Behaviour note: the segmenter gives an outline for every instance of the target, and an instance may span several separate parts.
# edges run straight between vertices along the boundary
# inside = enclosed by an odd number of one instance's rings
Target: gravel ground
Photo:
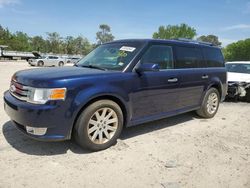
[[[35,141],[25,136],[13,127],[3,108],[3,100],[0,99],[0,123],[2,131],[0,131],[0,187],[92,187],[159,187],[168,188],[191,187],[214,187],[250,188],[250,104],[225,102],[221,105],[217,115],[212,119],[207,120],[198,118],[193,112],[125,129],[116,145],[104,151],[92,153],[80,149],[77,145],[70,141],[51,143]],[[10,80],[13,73],[18,70],[30,68],[26,63],[8,63],[0,62],[0,97],[2,98],[3,92],[8,89]]]

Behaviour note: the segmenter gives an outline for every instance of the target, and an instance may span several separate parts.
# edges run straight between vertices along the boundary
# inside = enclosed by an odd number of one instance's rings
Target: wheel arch
[[[59,66],[62,62],[63,66],[65,64],[64,61],[60,60],[58,63]]]
[[[80,115],[84,110],[85,109],[91,104],[97,101],[102,100],[110,100],[116,103],[121,108],[123,115],[124,125],[125,127],[128,121],[129,113],[129,112],[127,107],[125,103],[121,98],[111,94],[106,94],[102,95],[96,96],[90,99],[85,103],[81,106],[76,115],[74,118],[72,127],[71,128],[70,138],[72,135],[72,133],[75,126],[76,122]]]
[[[220,97],[221,100],[222,94],[222,85],[219,83],[213,83],[213,85],[212,83],[208,89],[213,88],[217,89],[219,93]]]
[[[218,90],[220,96],[220,100],[222,101],[225,100],[221,97],[223,97],[223,92],[222,87],[223,87],[222,83],[218,80],[212,80],[207,86],[203,93],[203,94],[201,98],[200,105],[202,105],[204,98],[207,92],[210,88],[214,88]]]

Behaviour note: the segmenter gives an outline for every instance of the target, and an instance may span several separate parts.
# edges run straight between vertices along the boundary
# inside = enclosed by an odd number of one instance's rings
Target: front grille
[[[26,86],[23,85],[12,80],[11,83],[10,88],[9,90],[12,95],[20,100],[25,101],[27,101],[30,93],[30,87]]]

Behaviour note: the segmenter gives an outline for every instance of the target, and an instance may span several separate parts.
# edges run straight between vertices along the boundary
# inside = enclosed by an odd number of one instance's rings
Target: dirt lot
[[[8,89],[11,76],[15,71],[23,69],[30,68],[26,63],[6,63],[0,62],[0,107],[0,123],[1,127],[0,136],[0,187],[105,187],[159,187],[168,188],[191,187],[206,187],[213,188],[218,187],[231,188],[250,187],[250,103],[232,103],[226,102],[222,104],[215,118],[208,120],[198,118],[193,113],[189,113],[127,129],[124,130],[120,139],[116,145],[104,151],[93,153],[81,150],[77,145],[70,141],[55,143],[40,142],[29,139],[13,127],[3,108],[3,92]]]

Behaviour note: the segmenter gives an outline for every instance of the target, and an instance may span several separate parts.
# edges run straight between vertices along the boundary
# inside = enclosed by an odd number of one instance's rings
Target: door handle
[[[167,80],[169,81],[167,82],[173,83],[178,81],[178,79],[176,78],[171,78]]]
[[[210,77],[208,75],[204,75],[203,74],[202,79],[208,79]]]

